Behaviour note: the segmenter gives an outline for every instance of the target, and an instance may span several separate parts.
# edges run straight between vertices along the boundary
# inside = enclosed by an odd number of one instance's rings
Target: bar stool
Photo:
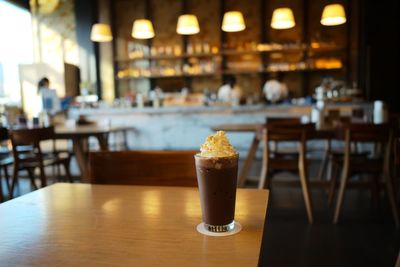
[[[264,130],[263,139],[264,143],[262,169],[258,188],[261,189],[270,187],[270,174],[274,171],[285,171],[298,172],[300,178],[301,186],[309,223],[313,223],[312,203],[309,190],[306,159],[306,146],[307,136],[315,130],[315,124],[301,124],[300,120],[294,121],[295,120],[288,121],[282,120],[282,121],[268,122]],[[276,143],[283,142],[288,142],[297,144],[297,150],[289,153],[283,153],[276,150],[271,152],[270,145],[271,140]]]
[[[386,188],[394,219],[396,226],[399,226],[399,215],[396,203],[393,185],[393,181],[390,170],[390,158],[392,154],[392,141],[393,136],[391,128],[386,124],[375,125],[373,124],[350,124],[352,123],[343,126],[342,132],[344,143],[345,141],[344,148],[343,157],[339,157],[334,159],[335,164],[342,164],[342,171],[340,181],[340,185],[334,215],[333,222],[334,224],[338,223],[339,218],[344,198],[346,187],[349,179],[352,174],[367,173],[371,173],[377,175],[381,175],[386,184]],[[380,149],[377,149],[376,153],[367,157],[357,157],[351,155],[351,142],[364,143],[375,143],[380,145]],[[331,191],[335,189],[336,178],[332,176],[332,182]],[[374,184],[378,184],[377,180]]]

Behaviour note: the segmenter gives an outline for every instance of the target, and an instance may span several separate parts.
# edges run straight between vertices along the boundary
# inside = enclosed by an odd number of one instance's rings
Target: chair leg
[[[69,161],[68,163],[64,163],[63,165],[65,170],[65,173],[67,178],[70,183],[73,183],[73,179],[70,172],[69,165]]]
[[[42,165],[39,167],[40,171],[41,186],[42,188],[45,187],[47,184],[47,180],[44,168],[44,166]]]
[[[129,131],[125,130],[123,132],[123,149],[125,150],[129,150],[128,143],[128,132]]]
[[[263,147],[262,162],[262,166],[261,173],[259,181],[258,188],[259,189],[269,188],[268,173],[269,175],[269,155],[270,157],[269,148],[269,142],[267,137],[266,136],[265,132],[263,132]],[[253,141],[254,142],[255,138]]]
[[[389,139],[389,140],[384,150],[385,152],[383,166],[383,180],[384,178],[386,184],[387,192],[393,215],[396,227],[399,227],[400,223],[399,218],[399,211],[396,202],[394,187],[394,180],[392,176],[391,177],[390,164],[391,159],[390,149],[391,143],[392,145],[391,138],[391,133]]]
[[[14,166],[12,179],[9,195],[11,200],[13,197],[14,189],[17,182],[18,178],[19,167],[18,164],[14,164]]]
[[[328,168],[327,172],[329,173],[329,169],[330,159],[329,161],[330,155],[330,140],[328,140],[326,146],[324,153],[324,154],[318,173],[318,180],[321,181],[323,180],[323,176],[325,172],[326,169]]]
[[[239,187],[244,187],[246,183],[248,177],[248,173],[255,158],[259,144],[260,140],[255,132],[255,136],[253,138],[252,143],[250,147],[243,165],[239,175],[238,186]]]
[[[28,175],[30,179],[31,183],[32,187],[33,185],[34,190],[37,190],[38,188],[35,182],[34,171],[35,170],[31,168],[27,168]]]
[[[6,166],[5,165],[3,169],[4,173],[6,182],[7,188],[10,192],[10,186],[11,188],[10,181],[10,176],[8,172],[8,167]]]
[[[311,199],[308,185],[308,181],[306,172],[305,159],[301,156],[300,155],[299,166],[299,173],[301,185],[307,213],[308,220],[311,225],[313,222],[312,202]]]
[[[396,227],[398,227],[400,226],[399,215],[398,207],[397,207],[394,193],[393,182],[390,175],[386,170],[384,173],[384,179],[386,184],[387,192],[393,215]]]
[[[330,207],[332,206],[335,195],[337,184],[337,167],[334,167],[332,163],[330,167],[331,169],[329,173],[328,173],[330,177],[330,187],[328,195],[328,204]]]
[[[0,203],[4,201],[3,192],[2,185],[1,174],[0,176]]]
[[[258,190],[259,189],[269,188],[269,181],[268,172],[268,163],[264,162],[264,160],[263,159],[263,164],[262,168],[259,182],[258,186]]]
[[[58,164],[54,167],[56,167],[56,174],[55,172],[56,175],[54,176],[60,177],[61,175],[61,168],[59,164]]]
[[[263,152],[263,156],[261,173],[258,186],[258,189],[269,189],[270,185],[269,168],[269,153],[267,153]]]
[[[348,166],[344,166],[342,172],[340,182],[339,192],[335,209],[334,217],[333,222],[335,224],[337,224],[339,217],[341,209],[343,203],[344,195],[347,183],[349,170]]]

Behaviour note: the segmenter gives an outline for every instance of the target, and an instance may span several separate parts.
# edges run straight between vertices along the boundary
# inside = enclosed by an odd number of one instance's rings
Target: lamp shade
[[[178,34],[187,35],[191,35],[196,34],[200,32],[199,24],[196,16],[191,14],[185,14],[180,16],[179,16],[176,30]]]
[[[324,7],[321,19],[321,24],[327,26],[333,26],[343,24],[346,22],[346,18],[345,11],[343,5],[339,4],[331,4]]]
[[[246,27],[244,19],[242,13],[238,11],[229,11],[224,14],[222,25],[222,30],[226,32],[236,32],[243,31]]]
[[[138,19],[134,21],[132,31],[132,37],[138,39],[150,39],[154,37],[155,35],[152,23],[150,20],[144,19]]]
[[[273,11],[273,13],[271,23],[271,27],[274,29],[287,29],[291,28],[295,26],[295,21],[294,17],[293,12],[290,8],[278,8]]]
[[[91,35],[90,37],[93,42],[109,42],[113,40],[112,33],[109,25],[100,23],[98,23],[93,25],[91,31]]]

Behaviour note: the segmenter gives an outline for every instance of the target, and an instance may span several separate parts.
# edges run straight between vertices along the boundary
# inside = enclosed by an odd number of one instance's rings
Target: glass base
[[[208,231],[213,232],[219,233],[232,231],[234,228],[234,221],[232,221],[232,222],[226,225],[212,225],[205,223],[204,224],[205,227]]]

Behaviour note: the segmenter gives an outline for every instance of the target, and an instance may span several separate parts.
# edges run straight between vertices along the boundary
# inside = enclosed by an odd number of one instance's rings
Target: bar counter
[[[230,124],[259,123],[265,122],[266,117],[277,118],[289,118],[305,116],[311,115],[312,105],[293,105],[283,104],[281,105],[269,105],[223,106],[164,107],[156,108],[149,107],[141,108],[110,108],[88,109],[71,109],[69,113],[69,119],[76,119],[81,115],[85,115],[89,119],[101,124],[106,124],[114,126],[123,126],[134,127],[135,130],[128,133],[128,146],[132,149],[198,149],[199,145],[204,142],[204,138],[213,132],[211,128],[216,125],[229,123]],[[244,156],[253,138],[253,133],[228,133],[230,139],[232,143],[239,151]],[[370,103],[345,103],[341,104],[327,104],[326,109],[339,109],[342,115],[350,114],[352,109],[357,108],[363,108],[368,114],[372,108]]]

